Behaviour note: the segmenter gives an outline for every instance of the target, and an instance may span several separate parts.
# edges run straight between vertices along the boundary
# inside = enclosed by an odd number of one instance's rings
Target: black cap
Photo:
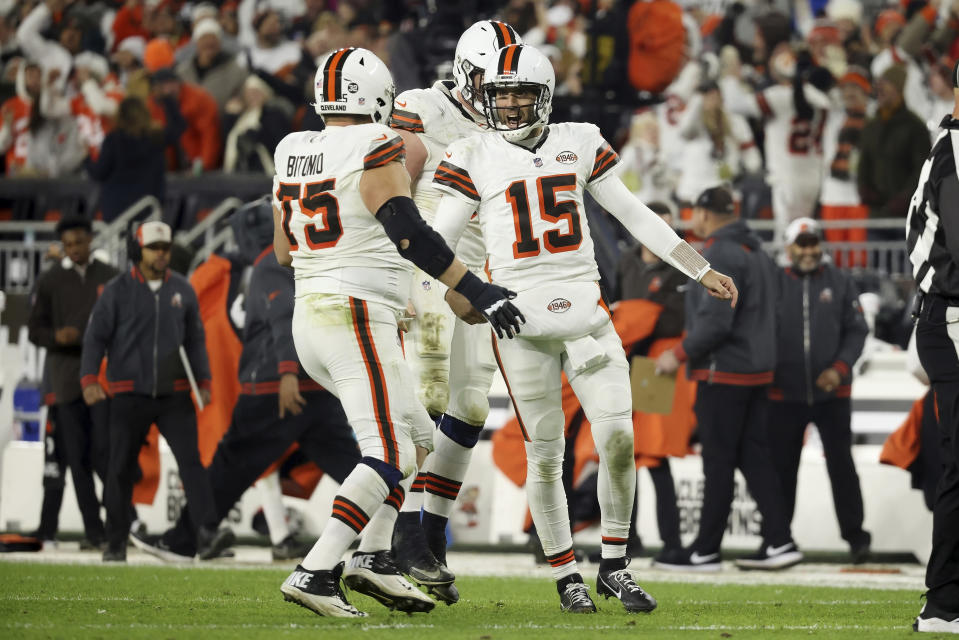
[[[696,200],[694,207],[703,208],[712,212],[723,215],[730,215],[735,213],[735,206],[732,194],[728,188],[723,186],[718,186],[709,188],[702,192]]]

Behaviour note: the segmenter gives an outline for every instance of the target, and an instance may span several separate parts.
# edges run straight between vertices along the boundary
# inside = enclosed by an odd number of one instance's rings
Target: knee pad
[[[482,426],[478,427],[446,414],[440,418],[438,426],[441,432],[453,441],[465,448],[473,448],[478,441],[482,430]]]
[[[446,414],[452,416],[460,421],[482,428],[489,414],[488,390],[482,391],[476,388],[466,388],[456,392],[451,396]]]
[[[405,475],[397,468],[381,460],[371,457],[363,457],[360,462],[374,470],[384,481],[387,485],[390,492],[397,486]]]
[[[543,482],[548,483],[562,480],[562,468],[565,449],[565,439],[561,437],[553,440],[538,440],[526,443],[527,463],[527,482]]]

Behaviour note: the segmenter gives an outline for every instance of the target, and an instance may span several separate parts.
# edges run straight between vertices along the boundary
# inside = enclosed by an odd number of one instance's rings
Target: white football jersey
[[[595,125],[580,123],[550,124],[544,137],[532,150],[510,143],[496,133],[483,133],[452,144],[444,153],[445,158],[436,170],[434,182],[439,189],[477,205],[477,213],[487,250],[492,280],[517,292],[546,284],[568,282],[599,281],[599,275],[582,198],[586,189],[613,174],[620,160]]]
[[[311,293],[335,293],[387,304],[399,309],[406,309],[411,271],[411,264],[400,257],[394,244],[387,236],[382,226],[364,204],[359,193],[359,180],[365,170],[405,160],[405,146],[399,135],[384,124],[369,124],[327,127],[323,132],[308,131],[291,133],[280,142],[275,152],[274,203],[282,212],[282,226],[291,246],[297,297]]]
[[[407,90],[396,97],[390,126],[418,134],[427,151],[427,157],[421,173],[412,186],[413,198],[425,220],[432,224],[442,193],[433,186],[434,173],[443,158],[447,145],[488,129],[487,123],[477,123],[452,94],[455,85],[449,81],[437,81],[431,88]],[[468,267],[481,267],[487,258],[478,223],[468,225],[456,248],[457,255]]]
[[[812,120],[800,120],[796,118],[792,85],[773,85],[756,94],[756,102],[760,113],[765,119],[765,154],[770,184],[788,184],[800,181],[814,182],[817,186],[821,179],[823,162],[822,141],[826,114],[831,106],[828,97],[817,89],[807,84],[804,88],[807,100],[813,108],[814,114]]]

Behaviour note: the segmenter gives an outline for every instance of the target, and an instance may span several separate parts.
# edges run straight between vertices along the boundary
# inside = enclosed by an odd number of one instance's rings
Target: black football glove
[[[484,282],[468,271],[454,289],[469,300],[472,305],[485,317],[495,331],[498,337],[502,340],[504,332],[507,338],[511,338],[520,333],[520,325],[525,323],[525,319],[519,309],[509,301],[516,297],[516,293],[499,286]]]

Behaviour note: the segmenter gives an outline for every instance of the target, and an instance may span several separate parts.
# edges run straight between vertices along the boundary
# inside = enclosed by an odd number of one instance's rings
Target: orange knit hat
[[[148,42],[145,48],[143,56],[143,62],[146,69],[152,72],[162,68],[170,67],[174,65],[174,49],[168,40],[164,38],[154,38]]]

